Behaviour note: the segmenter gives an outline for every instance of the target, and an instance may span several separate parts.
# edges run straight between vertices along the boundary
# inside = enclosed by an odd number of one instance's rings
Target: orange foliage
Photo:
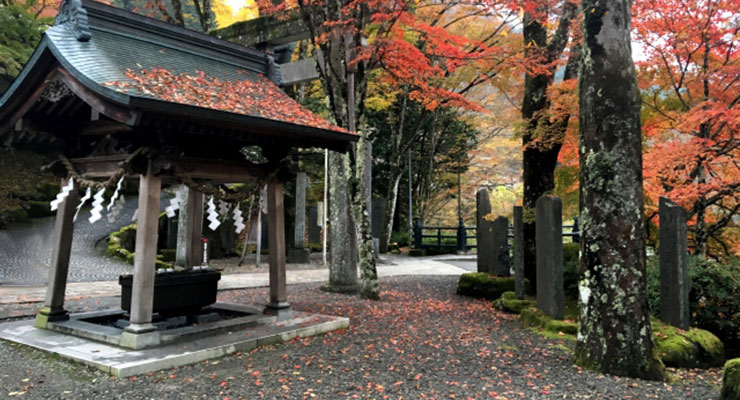
[[[646,137],[646,152],[644,160],[645,189],[654,208],[658,196],[665,195],[689,210],[692,216],[701,211],[707,211],[706,220],[708,224],[732,225],[730,217],[740,209],[740,115],[740,26],[737,19],[737,12],[740,8],[740,0],[644,0],[634,4],[635,39],[645,48],[646,59],[637,63],[643,96],[643,108],[645,120],[643,131]]]

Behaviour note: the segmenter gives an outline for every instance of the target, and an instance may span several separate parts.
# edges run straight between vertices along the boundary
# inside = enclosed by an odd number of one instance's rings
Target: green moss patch
[[[532,307],[523,309],[520,314],[520,319],[525,327],[531,328],[535,331],[543,334],[547,337],[575,341],[578,328],[577,321],[570,319],[560,320],[556,320],[549,317],[536,307]]]
[[[684,331],[657,320],[653,318],[652,323],[653,335],[657,351],[666,366],[682,368],[707,368],[719,366],[724,362],[724,347],[721,341],[713,334],[705,330],[694,328]]]
[[[513,292],[515,284],[513,277],[499,277],[490,275],[487,273],[479,273],[467,273],[461,275],[458,283],[457,294],[478,298],[484,298],[490,300],[494,300],[500,298],[504,292]]]
[[[523,309],[528,308],[535,306],[536,302],[531,299],[517,299],[515,292],[507,291],[502,294],[498,299],[494,300],[493,304],[495,308],[501,311],[517,314],[520,314]]]
[[[687,332],[666,324],[654,318],[651,322],[656,351],[666,366],[681,368],[709,368],[721,365],[724,361],[724,347],[721,341],[710,332],[696,328],[690,328]],[[566,306],[566,320],[556,320],[549,317],[540,310],[534,307],[523,307],[520,311],[520,319],[525,327],[529,328],[537,333],[550,338],[575,341],[578,329],[577,316],[576,310]],[[502,298],[496,301],[501,304],[506,300]],[[507,297],[513,296],[507,293]]]
[[[133,266],[135,259],[135,252],[136,224],[131,224],[120,229],[114,232],[109,235],[108,244],[106,251],[107,255],[124,261]],[[175,253],[175,249],[166,249],[161,251],[164,254],[158,254],[154,264],[157,269],[168,268],[173,268],[173,263],[167,261],[174,261]]]
[[[738,358],[727,361],[724,367],[722,387],[720,395],[720,400],[740,400],[740,358]]]

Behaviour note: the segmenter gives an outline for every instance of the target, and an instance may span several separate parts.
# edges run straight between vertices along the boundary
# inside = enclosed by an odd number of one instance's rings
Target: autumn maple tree
[[[643,93],[644,130],[648,146],[645,158],[645,182],[650,204],[655,208],[658,196],[667,196],[688,210],[692,223],[694,253],[703,258],[708,255],[718,256],[732,251],[722,237],[723,229],[733,224],[740,209],[740,105],[740,22],[737,12],[740,8],[740,0],[646,0],[634,4],[635,39],[644,47],[645,59],[638,62]]]

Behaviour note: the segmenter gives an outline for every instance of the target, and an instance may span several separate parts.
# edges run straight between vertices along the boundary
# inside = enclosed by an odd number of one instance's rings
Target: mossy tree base
[[[665,366],[679,368],[710,368],[720,366],[724,361],[724,345],[715,335],[708,331],[696,328],[692,328],[685,331],[666,324],[654,318],[651,323],[656,352]],[[501,297],[493,302],[495,308],[504,311],[520,315],[520,319],[525,327],[531,328],[535,332],[549,338],[575,341],[578,332],[577,311],[570,307],[566,307],[566,320],[555,320],[546,315],[534,305],[532,300],[518,300],[513,292],[504,292]]]

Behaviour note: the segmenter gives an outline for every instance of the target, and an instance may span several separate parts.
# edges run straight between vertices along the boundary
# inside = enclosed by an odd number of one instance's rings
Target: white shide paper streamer
[[[90,188],[88,187],[85,194],[78,205],[74,216],[73,218],[73,222],[76,221],[80,211],[84,205],[92,196],[92,192]]]
[[[210,229],[215,231],[220,225],[222,223],[218,219],[218,214],[214,203],[214,199],[212,195],[209,199],[207,213],[208,213],[207,220],[211,222],[208,226]]]
[[[57,195],[55,200],[51,201],[50,205],[51,211],[55,211],[58,207],[66,198],[74,187],[74,183],[73,179],[69,179],[68,184],[61,189],[60,193]]]
[[[96,193],[93,198],[94,200],[92,204],[93,207],[91,211],[91,215],[89,218],[89,223],[93,224],[102,218],[103,205],[105,189],[103,188]]]

